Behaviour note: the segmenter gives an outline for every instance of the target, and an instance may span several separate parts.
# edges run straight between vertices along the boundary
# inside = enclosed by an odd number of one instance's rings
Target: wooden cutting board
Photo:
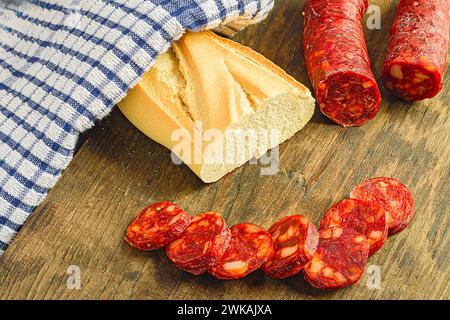
[[[369,299],[450,298],[449,184],[450,180],[449,78],[447,73],[444,90],[435,98],[421,103],[409,104],[395,98],[382,89],[383,103],[378,117],[361,128],[343,128],[333,124],[318,112],[304,129],[280,147],[280,172],[274,176],[260,176],[260,166],[247,164],[213,184],[205,185],[186,167],[172,164],[169,151],[148,139],[137,130],[116,110],[90,132],[59,182],[25,225],[13,243],[0,260],[0,298],[43,298],[47,299],[86,298],[195,299],[199,298],[302,299],[360,298]],[[381,281],[379,288],[370,285],[372,277],[366,274],[358,285],[333,292],[326,292],[310,287],[300,275],[284,280],[272,280],[259,271],[239,281],[218,281],[207,275],[193,276],[176,268],[166,257],[163,251],[144,253],[131,248],[122,239],[126,226],[141,208],[154,201],[173,200],[192,214],[214,209],[222,213],[229,225],[249,221],[267,228],[276,220],[288,214],[304,214],[317,224],[328,207],[349,195],[351,188],[364,179],[376,176],[388,176],[398,178],[412,190],[416,205],[416,217],[408,229],[389,239],[383,249],[369,260],[370,270],[380,271]],[[235,36],[236,40],[257,50],[309,86],[302,51],[303,0],[277,0],[275,9],[266,21]],[[365,30],[374,72],[378,78],[397,1],[378,0],[370,2],[381,7],[381,30]],[[75,276],[79,267],[81,289],[68,289],[67,281],[70,275]]]

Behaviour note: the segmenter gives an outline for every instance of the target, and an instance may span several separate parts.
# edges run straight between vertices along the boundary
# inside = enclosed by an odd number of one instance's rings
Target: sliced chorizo
[[[151,205],[143,209],[133,221],[131,222],[126,231],[125,240],[132,246],[138,249],[147,251],[159,249],[173,241],[179,237],[189,225],[191,219],[190,215],[179,208],[173,203],[167,201],[163,201]]]
[[[319,239],[317,228],[303,215],[292,215],[275,222],[268,231],[272,236],[274,244],[275,253],[272,259],[267,262],[263,265],[263,271],[272,278],[283,279],[296,274],[301,271],[305,264],[309,262],[316,250]]]
[[[415,101],[433,97],[441,90],[446,69],[446,64],[450,26],[450,0],[401,0],[398,5],[394,22],[391,28],[390,38],[383,66],[382,77],[385,87],[397,95],[409,101]]]
[[[231,234],[229,229],[221,215],[216,212],[207,212],[196,215],[192,218],[191,223],[187,229],[183,232],[179,238],[169,244],[166,248],[166,252],[169,259],[179,268],[196,275],[203,273],[217,263],[222,257],[231,239]]]
[[[385,209],[374,203],[356,199],[344,199],[327,210],[320,223],[320,227],[321,229],[333,227],[345,227],[353,229],[367,237],[370,247],[369,257],[372,255],[381,248],[387,239],[388,231],[386,220],[386,213]]]
[[[336,289],[346,287],[357,283],[363,275],[369,252],[370,247],[366,237],[362,234],[352,229],[344,227],[333,227],[319,230],[319,244],[315,253],[311,260],[304,268],[304,276],[306,281],[315,287],[323,289]]]
[[[402,230],[408,226],[414,217],[414,203],[412,194],[407,188],[407,187],[397,180],[390,178],[380,177],[366,180],[354,188],[351,192],[350,197],[353,198],[375,203],[382,207],[386,210],[386,218],[388,229],[388,234],[391,235],[396,233]]]
[[[258,269],[266,262],[271,259],[274,253],[273,241],[271,235],[265,230],[256,225],[248,223],[243,223],[231,227],[231,240],[229,245],[223,256],[217,264],[212,267],[209,271],[213,276],[219,279],[239,279]]]
[[[362,18],[368,6],[368,0],[308,0],[306,4],[303,39],[303,43],[306,65],[315,93],[320,110],[333,121],[343,126],[359,126],[374,118],[379,110],[381,99],[380,91],[370,66],[370,61],[365,41],[362,25]]]

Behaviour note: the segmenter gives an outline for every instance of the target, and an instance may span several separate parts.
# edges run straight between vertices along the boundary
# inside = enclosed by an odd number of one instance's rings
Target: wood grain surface
[[[169,151],[145,137],[116,110],[90,133],[61,179],[28,221],[0,260],[0,299],[79,299],[83,298],[98,299],[221,299],[433,299],[450,299],[449,182],[450,173],[449,96],[449,73],[444,88],[437,98],[419,103],[409,104],[395,98],[382,89],[383,103],[377,118],[360,128],[344,128],[333,124],[318,112],[304,129],[280,147],[280,169],[276,176],[260,176],[260,165],[245,165],[214,184],[204,185],[185,165],[177,166],[172,164]],[[122,240],[125,228],[140,209],[152,202],[171,199],[192,214],[214,209],[222,213],[229,225],[247,221],[266,227],[285,215],[297,213],[307,215],[316,225],[329,206],[348,196],[351,188],[364,179],[377,176],[387,176],[399,179],[409,187],[415,198],[415,218],[408,229],[388,239],[383,249],[369,260],[369,264],[381,270],[381,286],[378,290],[366,285],[371,278],[366,274],[358,285],[337,291],[327,292],[310,287],[300,275],[284,280],[273,280],[258,271],[239,281],[218,281],[208,275],[194,276],[179,270],[169,261],[162,250],[146,253],[133,249]],[[235,36],[235,40],[250,46],[284,68],[298,80],[310,86],[305,69],[301,42],[304,1],[278,0],[268,20]],[[381,30],[365,30],[374,72],[379,79],[396,1],[377,0],[370,3],[380,5],[382,17]],[[68,269],[71,265],[79,267],[81,272],[81,289],[67,288]]]

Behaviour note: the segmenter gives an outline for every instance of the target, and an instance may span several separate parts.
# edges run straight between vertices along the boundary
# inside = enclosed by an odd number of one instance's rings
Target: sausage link
[[[367,0],[309,0],[306,6],[303,39],[303,44],[307,69],[316,95],[320,110],[330,119],[343,126],[360,126],[376,116],[380,106],[381,98],[378,86],[370,67],[370,61],[364,37],[362,25],[362,17],[368,6]]]

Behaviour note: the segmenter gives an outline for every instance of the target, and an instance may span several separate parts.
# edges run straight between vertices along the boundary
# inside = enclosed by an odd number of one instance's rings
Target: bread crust
[[[305,125],[312,116],[314,109],[314,101],[309,90],[273,63],[251,49],[228,39],[223,38],[209,31],[195,33],[189,32],[174,44],[171,50],[158,58],[155,64],[119,104],[120,110],[135,126],[150,138],[170,149],[180,158],[205,182],[213,182],[244,163],[254,156],[258,158],[268,150],[288,139]],[[271,130],[280,130],[280,139],[263,146],[258,144],[254,149],[245,146],[244,150],[231,150],[230,152],[246,152],[244,161],[240,158],[234,163],[213,164],[208,163],[216,149],[220,149],[227,132],[240,129],[252,130],[258,133]],[[199,145],[194,141],[198,123],[202,124],[202,130],[214,129],[222,133],[221,137],[207,146]],[[174,134],[184,132],[184,143],[189,144],[190,152],[186,155],[178,149],[178,142]],[[202,158],[193,159],[198,152]]]
[[[198,33],[198,36],[202,34],[227,47],[235,50],[239,53],[243,55],[243,57],[251,57],[256,63],[269,69],[278,76],[289,82],[289,84],[295,87],[300,91],[302,91],[306,94],[310,94],[310,90],[305,86],[301,83],[296,80],[284,70],[268,59],[261,54],[255,51],[249,47],[243,45],[239,43],[226,38],[220,36],[211,31],[205,31]]]

